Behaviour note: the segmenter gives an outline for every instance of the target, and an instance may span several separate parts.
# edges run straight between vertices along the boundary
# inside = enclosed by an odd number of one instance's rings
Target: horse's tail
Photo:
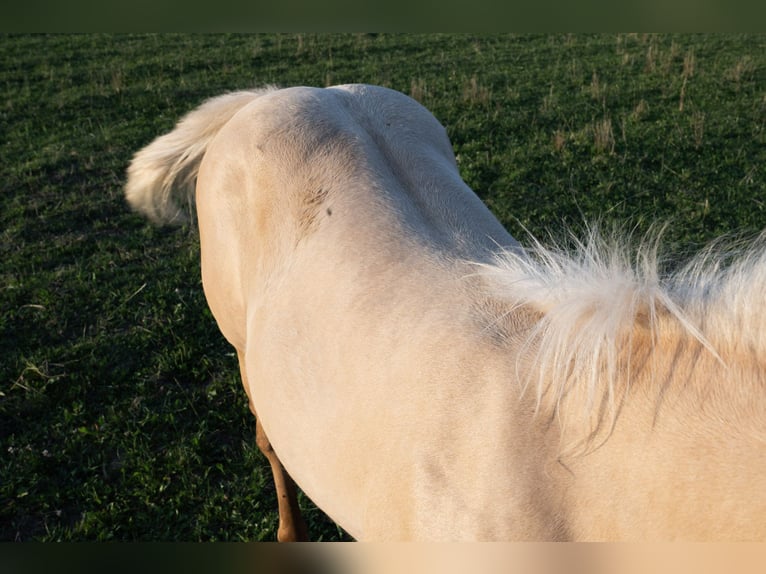
[[[273,88],[266,88],[258,90],[232,92],[208,100],[182,118],[171,132],[159,137],[135,154],[128,169],[125,189],[126,199],[133,209],[143,214],[156,223],[179,223],[185,221],[193,209],[196,178],[200,164],[209,144],[222,127],[241,109],[253,100]]]

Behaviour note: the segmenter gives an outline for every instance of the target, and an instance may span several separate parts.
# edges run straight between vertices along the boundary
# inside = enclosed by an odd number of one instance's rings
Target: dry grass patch
[[[410,96],[414,99],[421,103],[424,103],[427,92],[426,82],[423,78],[417,77],[419,78],[412,78],[410,85]]]
[[[610,155],[614,153],[615,145],[615,139],[611,119],[607,117],[594,122],[592,127],[593,135],[593,143],[596,151]]]
[[[479,83],[476,75],[474,75],[463,85],[462,96],[463,101],[468,103],[485,105],[489,103],[490,99],[490,92],[488,88]]]
[[[606,84],[602,83],[599,78],[598,73],[594,70],[592,74],[590,86],[590,94],[592,99],[597,101],[603,99],[606,93],[607,88]]]
[[[565,148],[566,144],[567,137],[565,132],[561,129],[557,129],[554,133],[552,139],[553,147],[556,152],[561,152]]]
[[[749,55],[745,55],[737,61],[737,63],[725,73],[725,77],[736,85],[736,90],[739,91],[742,81],[749,79],[753,75],[756,70],[756,66],[751,56]]]
[[[646,100],[641,98],[631,113],[630,116],[632,120],[637,121],[641,119],[648,113],[649,109],[649,105]]]

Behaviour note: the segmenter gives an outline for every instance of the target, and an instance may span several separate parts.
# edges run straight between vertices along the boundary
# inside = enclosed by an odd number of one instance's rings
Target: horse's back
[[[295,88],[270,92],[252,102],[231,119],[211,144],[200,170],[197,193],[204,284],[209,304],[224,334],[237,348],[244,362],[249,396],[276,451],[296,482],[327,512],[355,535],[369,534],[371,525],[385,525],[376,537],[404,538],[419,535],[416,524],[441,523],[426,534],[447,539],[482,529],[463,522],[494,514],[493,481],[501,480],[506,459],[478,451],[488,432],[499,449],[511,439],[498,424],[482,433],[454,434],[475,419],[504,419],[517,408],[501,390],[508,382],[485,377],[481,385],[488,400],[477,403],[476,369],[508,360],[484,341],[491,336],[481,330],[467,260],[486,261],[499,244],[510,248],[517,244],[460,178],[445,130],[427,110],[406,96],[382,87],[346,86],[328,89]],[[417,499],[454,496],[474,512],[459,513],[450,504],[434,522],[434,508],[417,507]],[[452,478],[451,464],[483,463]],[[476,483],[487,483],[487,489],[475,490]],[[437,475],[444,489],[432,482]]]
[[[197,185],[197,207],[202,246],[203,280],[216,316],[227,338],[239,348],[245,340],[244,311],[250,297],[272,283],[301,256],[327,258],[342,255],[343,263],[361,265],[360,273],[376,273],[402,260],[454,261],[459,260],[486,261],[498,246],[515,247],[516,243],[460,177],[445,129],[423,106],[394,90],[372,86],[354,85],[331,88],[292,88],[265,92],[234,116],[211,143],[201,165]]]

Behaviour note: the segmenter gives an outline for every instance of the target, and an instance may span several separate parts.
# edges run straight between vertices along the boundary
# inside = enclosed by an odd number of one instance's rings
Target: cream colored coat
[[[460,178],[446,132],[427,110],[406,96],[382,87],[351,85],[324,89],[296,88],[232,93],[209,101],[137,155],[130,168],[126,195],[133,206],[159,222],[182,216],[177,199],[195,186],[205,294],[222,332],[239,354],[246,392],[275,453],[307,496],[358,540],[571,540],[766,539],[766,410],[763,355],[746,354],[738,338],[718,340],[701,326],[710,318],[695,287],[707,281],[727,286],[726,279],[701,272],[678,276],[670,289],[648,271],[613,260],[597,237],[582,246],[581,259],[539,247],[524,252]]]

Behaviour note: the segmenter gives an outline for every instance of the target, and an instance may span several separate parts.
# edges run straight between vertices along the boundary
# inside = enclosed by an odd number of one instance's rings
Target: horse
[[[546,246],[532,236],[525,247],[515,240],[461,178],[446,130],[427,109],[406,95],[384,87],[354,84],[324,88],[272,86],[224,94],[206,101],[134,156],[127,170],[126,197],[131,207],[159,224],[197,219],[204,295],[222,333],[236,351],[250,408],[256,419],[256,441],[272,466],[279,507],[278,541],[301,540],[308,536],[296,499],[296,486],[357,541],[569,541],[766,540],[766,258],[763,239],[730,250],[716,244],[677,269],[666,272],[658,245],[660,232],[636,239],[624,231],[587,225],[584,236]]]

